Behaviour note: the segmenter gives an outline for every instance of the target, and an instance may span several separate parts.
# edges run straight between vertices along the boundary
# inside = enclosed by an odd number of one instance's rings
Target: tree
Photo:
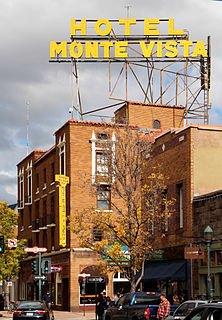
[[[160,172],[158,167],[152,169],[152,174],[146,177],[145,164],[150,155],[152,146],[153,135],[149,134],[144,134],[138,131],[135,127],[131,127],[127,125],[115,125],[112,132],[108,132],[104,137],[116,137],[111,139],[105,139],[100,143],[102,152],[100,154],[95,183],[86,180],[82,187],[83,193],[89,185],[92,193],[97,196],[97,208],[91,207],[86,208],[73,212],[71,218],[71,229],[78,237],[82,246],[90,248],[99,254],[106,265],[107,269],[124,271],[131,284],[131,292],[135,290],[143,275],[145,260],[153,256],[155,236],[163,237],[167,219],[173,211],[173,200],[167,199],[165,195],[166,186],[165,185],[166,179]],[[141,273],[139,279],[135,276],[140,269]],[[110,201],[111,208],[107,207]]]
[[[19,263],[26,254],[24,251],[24,246],[25,240],[23,239],[17,242],[17,247],[12,249],[8,247],[8,239],[16,239],[16,230],[18,215],[19,214],[9,208],[6,202],[0,202],[0,235],[5,237],[4,238],[5,243],[4,248],[4,253],[0,253],[0,280],[4,281],[8,281],[17,277],[19,269]]]

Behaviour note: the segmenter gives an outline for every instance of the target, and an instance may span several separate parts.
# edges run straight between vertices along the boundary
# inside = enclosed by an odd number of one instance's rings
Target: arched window
[[[159,129],[160,127],[160,121],[158,120],[154,120],[154,129]]]

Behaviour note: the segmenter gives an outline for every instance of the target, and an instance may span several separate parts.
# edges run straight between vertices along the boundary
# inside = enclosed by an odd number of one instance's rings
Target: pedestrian
[[[96,306],[97,316],[98,314],[98,320],[105,320],[105,316],[106,302],[105,295],[102,291],[99,295]]]
[[[179,305],[180,303],[180,301],[177,295],[174,295],[173,298],[173,304],[175,305]]]
[[[110,305],[111,300],[109,296],[107,296],[106,299],[106,308],[107,310]]]
[[[120,292],[117,292],[117,293],[113,300],[116,305],[120,297]]]
[[[161,319],[165,320],[169,315],[170,311],[170,303],[167,299],[165,293],[161,293],[160,296],[161,302],[160,302],[157,314],[157,319]]]
[[[50,312],[51,310],[52,300],[52,296],[49,290],[47,290],[47,293],[43,296],[43,300],[48,308]]]

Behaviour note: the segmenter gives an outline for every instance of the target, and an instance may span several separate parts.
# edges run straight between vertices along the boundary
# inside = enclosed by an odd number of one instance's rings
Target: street
[[[82,312],[72,312],[58,311],[54,311],[55,320],[67,320],[76,319],[81,320],[85,319],[90,320],[95,320],[95,313],[89,312],[91,313],[86,313],[84,317]],[[11,320],[13,314],[8,312],[9,311],[1,311],[2,319],[3,320]]]

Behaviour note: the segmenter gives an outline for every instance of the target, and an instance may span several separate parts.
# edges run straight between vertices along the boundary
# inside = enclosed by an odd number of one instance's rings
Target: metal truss
[[[184,117],[186,123],[199,120],[203,121],[204,124],[208,124],[209,120],[210,100],[209,102],[210,80],[211,61],[210,38],[209,36],[205,45],[207,54],[206,58],[201,56],[193,57],[191,51],[186,59],[182,53],[182,49],[178,47],[178,55],[172,59],[165,56],[165,44],[169,41],[189,41],[189,33],[187,32],[180,36],[171,36],[164,34],[157,36],[129,36],[117,35],[113,27],[111,33],[107,36],[100,36],[93,34],[85,36],[79,36],[71,37],[71,41],[66,43],[70,45],[73,41],[80,42],[84,47],[85,41],[120,41],[127,41],[127,58],[115,58],[114,49],[110,48],[110,56],[107,58],[90,58],[80,57],[76,59],[70,56],[63,58],[58,54],[56,58],[50,60],[50,62],[72,62],[72,72],[75,84],[74,87],[74,95],[79,97],[79,107],[75,108],[82,120],[84,115],[89,114],[119,105],[129,100],[136,101],[131,89],[136,86],[139,90],[140,102],[155,104],[176,105],[181,105],[185,106]],[[78,63],[108,63],[109,67],[109,98],[120,102],[111,105],[86,112],[82,111],[80,95],[78,84]],[[140,41],[144,42],[147,47],[151,41],[162,42],[162,57],[158,57],[156,49],[153,51],[149,58],[145,58],[140,47]],[[119,20],[109,20],[114,24]],[[88,20],[89,23],[93,23],[97,20]],[[169,19],[163,19],[159,21],[167,22]],[[136,20],[141,23],[144,20]],[[191,42],[195,45],[196,41]]]

